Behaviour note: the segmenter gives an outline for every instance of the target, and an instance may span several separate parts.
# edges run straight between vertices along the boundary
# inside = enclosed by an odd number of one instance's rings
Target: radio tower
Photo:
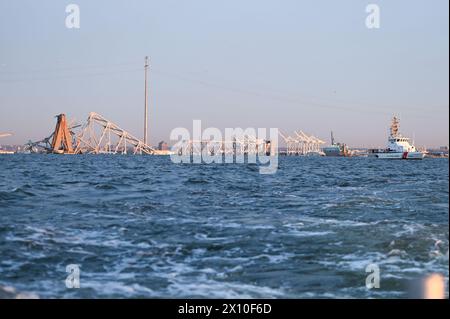
[[[144,67],[145,73],[145,103],[144,122],[144,144],[147,144],[148,126],[148,94],[147,73],[149,65],[148,60],[148,56],[146,56],[145,59],[145,63]]]

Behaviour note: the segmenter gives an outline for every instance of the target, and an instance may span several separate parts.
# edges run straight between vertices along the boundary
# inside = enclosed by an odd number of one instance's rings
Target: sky
[[[97,112],[140,138],[143,134],[144,92],[144,56],[150,56],[149,83],[149,143],[155,145],[162,140],[168,141],[171,130],[177,127],[192,129],[192,120],[201,120],[203,127],[231,128],[240,127],[278,127],[285,135],[299,129],[328,141],[332,129],[337,140],[356,147],[385,147],[391,116],[398,115],[401,121],[401,133],[414,139],[417,146],[435,147],[449,144],[449,2],[445,0],[422,1],[402,0],[391,1],[331,0],[253,0],[123,1],[101,0],[41,1],[0,0],[0,133],[11,132],[14,136],[0,139],[0,144],[18,144],[47,137],[54,130],[56,114],[64,113],[73,121],[84,123],[90,111]],[[80,7],[80,29],[67,29],[65,7],[72,2]],[[376,3],[380,9],[380,29],[366,28],[366,5]]]

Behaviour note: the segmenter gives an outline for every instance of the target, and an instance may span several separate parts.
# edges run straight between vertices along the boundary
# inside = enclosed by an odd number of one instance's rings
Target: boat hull
[[[372,157],[382,159],[397,159],[416,160],[420,160],[424,158],[424,153],[418,152],[380,152],[378,153],[369,153],[369,157]]]
[[[345,148],[342,149],[338,146],[331,146],[327,147],[324,147],[322,150],[326,157],[344,157],[348,156],[348,154]]]

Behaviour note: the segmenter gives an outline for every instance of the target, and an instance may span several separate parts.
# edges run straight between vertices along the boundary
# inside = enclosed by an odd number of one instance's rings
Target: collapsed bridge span
[[[106,119],[99,114],[91,112],[88,117],[87,122],[82,126],[81,131],[75,138],[76,141],[75,154],[125,154],[129,153],[136,154],[148,154],[152,155],[155,153],[155,149],[149,146],[142,141],[135,137],[130,133],[124,130],[114,123]]]
[[[66,116],[63,114],[58,115],[55,130],[49,137],[37,142],[30,142],[26,144],[26,149],[31,152],[40,152],[64,154],[145,154],[154,155],[157,151],[148,145],[120,127],[116,124],[106,119],[98,113],[91,112],[84,125],[72,125],[67,123]],[[80,128],[79,132],[75,132],[75,128]]]

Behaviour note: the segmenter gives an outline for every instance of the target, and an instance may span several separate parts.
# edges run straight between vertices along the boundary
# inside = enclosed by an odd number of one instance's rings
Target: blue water
[[[173,164],[168,157],[134,156],[91,156],[14,155],[0,157],[0,286],[8,286],[46,298],[136,297],[207,298],[313,298],[317,297],[334,298],[404,298],[409,281],[429,273],[440,272],[448,281],[449,213],[449,186],[448,159],[426,159],[422,161],[387,161],[364,158],[319,158],[281,157],[278,172],[273,175],[260,175],[257,166],[249,164],[205,165]],[[365,266],[375,262],[380,268],[380,288],[368,290],[365,286]],[[80,289],[68,289],[65,285],[67,264],[81,265]]]

